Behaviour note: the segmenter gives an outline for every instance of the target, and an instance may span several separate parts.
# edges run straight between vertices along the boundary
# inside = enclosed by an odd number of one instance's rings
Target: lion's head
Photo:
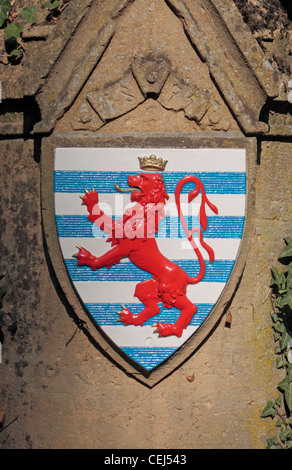
[[[154,174],[142,173],[138,175],[130,175],[128,178],[128,183],[131,188],[136,190],[131,194],[131,202],[137,202],[144,206],[149,203],[153,204],[157,204],[161,203],[165,204],[165,201],[170,198],[167,193],[165,188],[163,176],[157,173]]]
[[[166,201],[169,197],[165,188],[163,176],[160,174],[156,174],[140,173],[142,174],[128,176],[128,184],[130,188],[126,189],[122,189],[117,183],[115,186],[116,190],[121,193],[125,193],[132,192],[130,201],[136,203],[135,206],[127,209],[123,217],[115,223],[115,237],[111,238],[111,241],[115,239],[114,244],[116,244],[116,238],[141,238],[146,239],[154,236],[158,231],[159,222],[165,217],[164,206]],[[118,232],[122,233],[117,237]]]

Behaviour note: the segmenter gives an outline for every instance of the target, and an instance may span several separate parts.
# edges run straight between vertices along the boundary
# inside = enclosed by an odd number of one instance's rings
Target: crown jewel
[[[161,158],[157,158],[153,153],[150,157],[145,156],[143,157],[138,157],[140,162],[140,168],[144,170],[155,171],[164,171],[167,163],[168,161]]]

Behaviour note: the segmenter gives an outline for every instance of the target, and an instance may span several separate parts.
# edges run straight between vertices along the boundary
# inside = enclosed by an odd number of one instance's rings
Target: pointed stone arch
[[[166,109],[183,113],[187,119],[201,125],[203,129],[230,130],[230,119],[234,121],[240,130],[248,136],[268,132],[268,125],[260,120],[262,109],[269,100],[277,95],[278,85],[277,76],[232,1],[210,0],[206,1],[170,0],[160,0],[161,8],[167,8],[169,12],[183,27],[185,40],[197,55],[206,75],[205,79],[189,83],[185,80],[168,49],[174,46],[171,42],[162,50],[149,35],[148,42],[152,44],[148,49],[135,47],[131,38],[134,33],[131,28],[128,32],[128,43],[122,46],[132,48],[132,58],[121,76],[112,81],[111,72],[101,87],[89,87],[82,102],[71,116],[71,124],[74,130],[96,131],[108,123],[131,111],[148,99],[153,98]],[[58,59],[49,71],[45,80],[36,93],[36,100],[40,108],[42,119],[34,128],[35,132],[51,132],[57,123],[72,106],[96,70],[100,67],[105,54],[114,37],[118,35],[119,24],[124,21],[126,15],[132,18],[132,25],[137,21],[139,10],[143,12],[139,0],[118,2],[112,0],[108,2],[94,2],[76,27]],[[152,19],[149,13],[152,4],[143,2],[144,12],[148,20]],[[222,109],[222,103],[218,106],[221,99],[224,103],[228,112],[218,112],[218,107]],[[202,121],[208,110],[213,114],[213,118]]]

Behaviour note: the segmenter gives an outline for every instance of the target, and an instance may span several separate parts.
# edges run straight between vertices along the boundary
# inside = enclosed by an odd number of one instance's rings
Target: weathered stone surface
[[[200,59],[183,31],[180,21],[172,11],[166,7],[162,0],[156,4],[151,4],[151,8],[145,8],[145,2],[137,1],[127,8],[118,23],[113,36],[103,56],[71,108],[57,124],[57,130],[70,130],[73,117],[79,113],[79,109],[87,100],[86,96],[99,90],[98,94],[111,93],[108,87],[117,86],[122,77],[128,77],[132,84],[134,95],[139,95],[133,81],[128,75],[131,69],[147,103],[142,103],[136,108],[131,110],[130,101],[126,102],[128,110],[125,131],[135,130],[145,132],[157,129],[157,122],[162,131],[175,131],[179,129],[184,132],[206,130],[225,130],[229,129],[238,130],[238,126],[211,79],[208,68]],[[115,132],[119,129],[123,131],[118,115],[115,111],[110,115],[111,120],[102,127],[102,132]],[[152,70],[154,65],[159,68],[155,73],[160,78],[155,82],[151,83],[146,79],[147,71]],[[153,104],[153,99],[170,111],[167,115],[159,106]],[[155,36],[155,46],[149,51],[148,45],[151,41]],[[91,127],[84,124],[81,128],[91,132]],[[134,114],[136,121],[132,124],[132,118]],[[138,120],[142,124],[137,127]]]
[[[247,25],[242,24],[242,16],[234,5],[234,1],[230,0],[211,0],[212,4],[224,21],[232,35],[235,39],[241,51],[253,70],[257,78],[265,90],[268,96],[272,97],[278,95],[281,89],[279,77],[276,71],[268,60],[259,44],[254,39],[251,30]]]
[[[226,27],[222,17],[218,15],[211,2],[203,2],[200,0],[193,2],[186,0],[170,0],[168,2],[181,18],[185,28],[192,43],[199,53],[202,60],[206,61],[210,69],[210,73],[221,91],[223,90],[226,100],[246,132],[264,132],[268,130],[267,126],[263,123],[259,123],[258,109],[262,109],[267,97],[261,88],[251,75],[250,75],[246,66],[244,57],[240,54],[240,49],[234,44],[231,36],[226,35]],[[248,87],[249,92],[245,93]]]
[[[130,112],[123,116],[107,123],[101,128],[102,133],[111,134],[134,132],[138,132],[142,134],[152,132],[156,133],[158,128],[160,132],[200,132],[200,129],[196,122],[186,119],[183,111],[176,112],[169,110],[167,110],[156,100],[149,98],[136,108]]]
[[[211,103],[212,96],[211,91],[192,87],[188,85],[180,80],[173,74],[170,75],[158,100],[160,104],[166,108],[176,110],[174,111],[184,110],[185,116],[190,119],[194,119],[196,122],[200,122],[203,117],[206,113]]]
[[[103,90],[90,92],[86,97],[92,107],[102,119],[104,121],[110,120],[120,116],[132,110],[144,101],[144,97],[130,72],[119,81]]]
[[[78,0],[74,2],[70,2],[64,11],[56,25],[52,27],[52,31],[43,47],[37,49],[28,58],[25,68],[25,73],[22,79],[23,84],[22,86],[25,95],[33,95],[44,81],[53,65],[58,58],[60,54],[64,49],[71,35],[71,31],[75,29],[86,13],[91,3],[91,0]]]
[[[166,59],[149,56],[147,57],[135,57],[132,63],[132,70],[142,92],[146,97],[149,93],[151,94],[158,95],[160,92],[167,78],[170,71],[170,65]]]
[[[115,0],[111,0],[107,2],[95,2],[88,12],[74,36],[73,40],[68,42],[66,46],[66,51],[53,69],[48,81],[43,86],[38,95],[37,101],[42,111],[42,122],[37,124],[35,127],[36,132],[48,132],[53,128],[57,120],[63,115],[66,108],[70,106],[81,89],[107,47],[114,33],[116,25],[118,13],[132,1],[124,1],[121,3]]]
[[[167,74],[167,65],[163,66],[165,70],[154,71],[153,67],[158,67],[158,58],[164,56],[167,62],[172,62],[169,53],[174,46],[169,47],[169,38],[165,39],[165,30],[169,34],[170,28],[157,30],[158,23],[162,29],[162,21],[165,4],[162,0],[148,8],[140,0],[125,2],[121,5],[112,0],[104,3],[95,2],[85,16],[76,33],[66,46],[66,51],[51,72],[37,96],[37,101],[41,109],[42,122],[35,125],[35,132],[48,132],[52,129],[68,107],[72,104],[84,85],[87,77],[91,74],[102,56],[106,56],[105,52],[113,38],[122,32],[125,38],[124,20],[129,19],[132,25],[125,30],[132,46],[129,52],[123,52],[130,61],[134,74],[144,95],[159,93]],[[168,10],[167,17],[176,15],[180,18],[193,47],[198,51],[201,60],[207,64],[210,73],[220,92],[225,98],[227,104],[243,129],[249,133],[267,132],[268,125],[259,120],[260,112],[270,95],[274,96],[277,90],[276,73],[265,66],[265,59],[258,45],[251,35],[244,32],[248,47],[236,32],[240,24],[245,27],[236,9],[237,27],[230,27],[231,34],[226,26],[226,22],[230,21],[230,16],[219,1],[215,8],[210,0],[204,5],[198,0],[189,4],[187,0],[173,0],[167,2],[174,12]],[[140,19],[133,20],[133,12],[145,20],[140,28]],[[146,63],[153,54],[154,61],[151,65]],[[150,46],[153,35],[155,35],[155,47]],[[50,97],[50,105],[48,108],[45,97]],[[61,87],[61,83],[65,84],[65,90]],[[157,17],[150,14],[156,11]],[[124,38],[119,44],[125,44]],[[95,29],[90,28],[94,22]]]
[[[278,99],[286,101],[285,93],[286,91],[286,86],[290,79],[292,71],[291,48],[291,28],[292,24],[291,19],[291,6],[289,2],[278,0],[250,0],[246,1],[238,0],[234,0],[235,5],[237,6],[244,20],[247,24],[253,36],[258,43],[265,56],[278,72],[280,81],[280,92],[278,95]]]
[[[76,130],[84,130],[95,131],[104,125],[104,122],[97,114],[88,103],[83,103],[80,108],[71,121],[72,128]]]

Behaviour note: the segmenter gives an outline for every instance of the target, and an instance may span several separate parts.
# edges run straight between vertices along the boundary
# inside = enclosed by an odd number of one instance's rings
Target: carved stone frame
[[[74,318],[93,344],[110,360],[111,360],[127,374],[133,377],[150,388],[168,376],[197,351],[202,344],[212,333],[228,308],[239,284],[245,266],[246,258],[253,231],[254,218],[256,162],[257,156],[257,142],[255,137],[249,138],[238,132],[199,134],[123,134],[83,134],[75,133],[55,133],[42,140],[41,174],[41,189],[42,219],[45,242],[56,279],[63,296],[65,296],[69,314]],[[190,339],[174,354],[151,372],[139,370],[131,361],[126,359],[102,333],[88,314],[73,286],[67,273],[58,238],[55,220],[54,201],[54,150],[59,147],[108,147],[205,148],[244,148],[246,152],[247,178],[247,198],[244,231],[238,255],[230,277],[221,295],[211,313]]]

